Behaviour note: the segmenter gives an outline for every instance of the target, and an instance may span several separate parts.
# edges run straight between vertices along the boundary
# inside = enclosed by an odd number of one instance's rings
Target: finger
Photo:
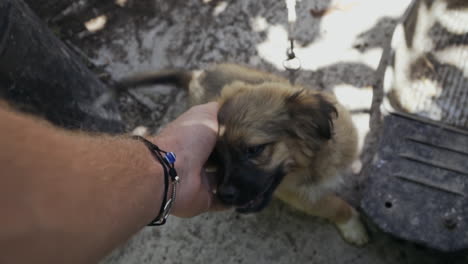
[[[202,123],[208,128],[216,134],[217,134],[218,130],[218,121],[217,117],[218,109],[218,103],[214,102],[213,102],[202,105],[199,105],[191,109],[198,114],[197,115],[200,119],[201,123]]]
[[[216,102],[211,102],[197,106],[202,111],[203,111],[212,116],[212,118],[215,118],[219,109],[219,104]]]
[[[204,175],[202,175],[206,178],[206,182],[208,186],[209,189],[215,192],[217,188],[219,179],[217,177],[217,172],[215,171],[207,171],[205,168]]]
[[[208,202],[208,206],[207,210],[210,211],[216,211],[228,209],[228,207],[222,204],[220,200],[218,199],[217,194],[217,182],[216,172],[207,172],[205,169],[201,175],[202,179],[202,184],[204,187],[206,191]]]
[[[211,191],[211,198],[209,211],[217,211],[229,209],[229,207],[224,204],[218,199],[217,190],[219,179],[218,179],[216,171],[211,171],[213,172],[207,172],[206,174],[206,178],[208,182],[209,187]]]

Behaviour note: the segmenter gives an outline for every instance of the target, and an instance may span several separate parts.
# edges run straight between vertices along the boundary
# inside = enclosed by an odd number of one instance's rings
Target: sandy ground
[[[138,72],[177,67],[194,69],[218,62],[231,62],[240,63],[287,76],[282,65],[287,47],[287,13],[284,1],[253,0],[231,1],[174,0],[170,1],[152,0],[149,5],[135,8],[146,12],[134,13],[126,12],[125,6],[119,12],[126,16],[110,16],[105,28],[76,42],[94,63],[110,74],[111,78],[116,79]],[[110,264],[125,263],[351,263],[457,263],[444,256],[389,237],[370,226],[372,243],[362,248],[353,247],[343,241],[334,227],[324,221],[295,211],[279,201],[273,201],[271,205],[261,213],[253,215],[240,215],[233,212],[211,213],[189,219],[170,218],[164,227],[145,228],[124,245],[108,256],[102,263]],[[369,113],[373,85],[376,79],[375,72],[384,44],[389,41],[393,27],[410,0],[301,0],[297,5],[298,19],[296,25],[296,53],[303,64],[297,82],[315,89],[333,90],[344,104],[354,113],[353,118],[360,131],[361,146],[368,130]],[[121,110],[130,130],[143,124],[153,132],[185,110],[185,94],[171,87],[150,87],[120,98]],[[359,164],[355,165],[342,195],[354,205],[359,204]]]

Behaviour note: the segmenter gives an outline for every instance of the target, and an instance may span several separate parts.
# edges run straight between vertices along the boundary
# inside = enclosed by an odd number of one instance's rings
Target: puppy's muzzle
[[[235,186],[231,185],[221,185],[218,189],[218,196],[219,198],[224,204],[231,205],[235,204],[239,197],[240,192]]]

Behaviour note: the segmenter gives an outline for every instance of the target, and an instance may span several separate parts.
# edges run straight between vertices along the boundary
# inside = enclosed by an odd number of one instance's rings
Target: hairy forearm
[[[0,109],[0,145],[2,149],[0,153],[1,182],[0,187],[0,207],[3,213],[0,222],[0,263],[34,262],[89,263],[97,260],[118,244],[122,242],[155,217],[161,204],[161,195],[163,187],[163,180],[161,167],[152,157],[144,145],[134,140],[104,136],[89,137],[88,135],[63,131],[28,117]]]

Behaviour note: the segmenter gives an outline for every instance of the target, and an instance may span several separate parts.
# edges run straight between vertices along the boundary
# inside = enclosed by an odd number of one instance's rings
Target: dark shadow
[[[117,113],[115,104],[109,104],[107,108],[92,108],[94,98],[106,90],[106,86],[73,54],[48,29],[33,13],[24,2],[5,0],[0,3],[0,12],[5,15],[0,17],[0,48],[0,96],[21,110],[44,117],[55,124],[67,128],[114,133],[123,132],[123,126]]]
[[[398,21],[398,19],[388,17],[384,17],[379,20],[374,27],[360,34],[353,45],[355,49],[363,53],[370,49],[380,47],[384,47],[386,43],[391,37],[394,29]]]
[[[309,86],[311,85],[320,89],[330,90],[337,85],[348,84],[360,88],[367,88],[373,85],[375,81],[375,70],[365,64],[357,63],[337,63],[335,64],[321,68],[315,71],[304,71],[299,78],[299,82]]]

